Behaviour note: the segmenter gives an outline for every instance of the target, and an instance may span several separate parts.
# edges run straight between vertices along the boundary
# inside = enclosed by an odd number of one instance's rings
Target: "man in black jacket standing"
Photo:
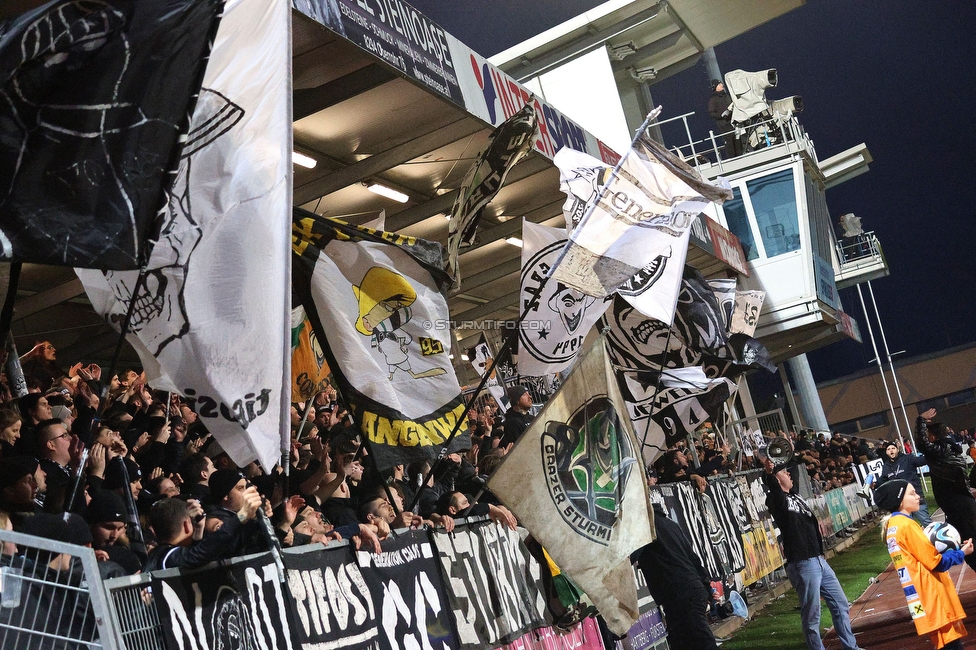
[[[824,650],[819,629],[821,613],[820,597],[826,601],[839,639],[845,650],[858,650],[851,626],[849,614],[850,605],[836,576],[824,557],[823,540],[816,517],[806,502],[794,489],[792,479],[785,465],[774,466],[771,460],[767,457],[762,460],[766,473],[763,478],[767,488],[767,506],[781,533],[789,578],[799,597],[804,635],[808,650]]]
[[[917,469],[928,464],[924,457],[901,453],[896,442],[887,442],[884,446],[884,452],[882,469],[875,490],[889,480],[902,479],[908,481],[922,498],[919,510],[911,515],[922,527],[926,526],[932,521],[924,497],[924,491]]]
[[[511,407],[505,415],[504,426],[504,433],[500,443],[500,447],[506,447],[516,442],[528,427],[533,419],[529,412],[533,405],[532,396],[525,386],[517,385],[509,388],[508,393]]]
[[[712,80],[712,88],[713,92],[708,102],[707,109],[710,116],[715,120],[718,134],[724,134],[726,144],[725,149],[725,154],[728,159],[742,154],[742,145],[736,133],[732,132],[733,128],[731,123],[732,101],[723,84],[720,80]]]
[[[159,544],[149,555],[142,572],[147,573],[156,570],[179,567],[195,568],[216,560],[231,556],[236,536],[241,524],[254,518],[262,502],[259,494],[252,488],[245,493],[243,505],[235,518],[230,519],[214,532],[204,537],[205,517],[203,509],[197,500],[184,501],[176,498],[163,499],[154,504],[150,516]]]
[[[937,413],[935,409],[930,409],[920,414],[916,422],[915,439],[916,449],[922,453],[929,467],[933,493],[936,501],[945,514],[946,521],[957,529],[962,539],[976,538],[976,502],[970,490],[967,473],[967,467],[961,446],[951,439],[945,426],[933,420]],[[965,556],[965,562],[976,571],[976,553]]]
[[[706,609],[711,601],[710,579],[697,556],[693,553],[691,540],[680,526],[668,518],[662,507],[654,503],[656,539],[633,555],[644,575],[650,592],[656,603],[663,608],[666,617],[668,646],[673,650],[707,650],[718,647],[707,620]]]

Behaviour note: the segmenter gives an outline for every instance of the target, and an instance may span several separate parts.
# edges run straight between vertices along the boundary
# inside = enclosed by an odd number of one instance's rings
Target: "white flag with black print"
[[[630,278],[616,289],[617,293],[642,313],[668,324],[672,322],[681,281],[691,232],[689,228],[672,243],[660,250]],[[571,149],[563,148],[555,155],[554,162],[560,170],[560,189],[568,196],[563,205],[563,213],[569,234],[578,226],[582,218],[594,204],[601,189],[610,176],[613,167],[598,159]]]
[[[692,168],[645,135],[640,137],[625,155],[616,175],[609,179],[606,186],[586,211],[557,260],[554,278],[589,295],[603,297],[617,290],[670,249],[672,255],[677,255],[682,241],[697,215],[711,202],[721,203],[733,196],[726,181],[714,185],[706,181]],[[685,245],[678,268],[683,268],[687,239]]]
[[[481,378],[487,371],[495,361],[495,355],[484,333],[482,333],[474,346],[467,351],[469,362]],[[505,384],[500,367],[496,365],[485,384],[486,389],[495,401],[499,408],[506,412],[510,407],[510,403],[506,393]]]
[[[529,306],[519,332],[518,370],[522,376],[538,376],[557,373],[569,367],[581,351],[585,337],[593,325],[607,309],[610,301],[587,295],[553,278],[546,278],[556,258],[567,242],[566,233],[561,229],[539,225],[526,220],[523,224],[522,239],[520,309],[524,311]]]
[[[285,0],[228,0],[225,7],[182,154],[178,174],[161,217],[163,225],[149,261],[147,279],[137,297],[128,339],[139,353],[152,386],[182,393],[234,462],[242,466],[256,459],[268,470],[280,459],[282,421],[287,423],[288,398],[281,393],[290,381],[290,306],[291,154],[290,3]],[[114,272],[76,270],[96,310],[118,329],[122,322],[139,274],[135,271]]]
[[[765,292],[760,290],[737,290],[735,297],[735,303],[732,315],[730,330],[731,334],[739,333],[749,336],[754,336],[765,297]]]

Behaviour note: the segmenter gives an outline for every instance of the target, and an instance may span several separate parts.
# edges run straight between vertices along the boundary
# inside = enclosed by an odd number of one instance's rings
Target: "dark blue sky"
[[[976,99],[976,3],[942,1],[922,3],[903,0],[812,0],[806,5],[716,48],[722,72],[738,68],[752,71],[777,67],[780,85],[767,93],[772,99],[799,93],[804,98],[805,112],[799,117],[823,159],[864,141],[875,159],[869,172],[828,191],[827,198],[832,217],[852,211],[881,239],[891,270],[890,277],[873,282],[891,350],[913,356],[976,340],[976,264],[972,250],[976,240],[976,217],[971,196],[976,182]],[[446,3],[432,0],[416,0],[412,4],[485,56],[504,49],[599,3],[576,0],[512,1]],[[703,111],[711,89],[702,63],[651,87],[655,102],[664,106],[665,116],[698,111],[692,133],[705,133],[714,125]],[[873,356],[855,289],[840,292],[845,310],[858,320],[866,343],[838,343],[809,355],[818,382],[862,369]]]

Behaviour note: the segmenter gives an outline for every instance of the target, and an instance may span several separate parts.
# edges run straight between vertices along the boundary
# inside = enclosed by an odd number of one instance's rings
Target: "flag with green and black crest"
[[[293,223],[293,303],[304,307],[356,423],[370,444],[380,469],[438,456],[456,425],[464,409],[460,387],[450,360],[451,331],[445,292],[451,280],[442,268],[440,244],[402,235],[343,224],[296,208]],[[451,452],[471,447],[464,423],[451,445]]]

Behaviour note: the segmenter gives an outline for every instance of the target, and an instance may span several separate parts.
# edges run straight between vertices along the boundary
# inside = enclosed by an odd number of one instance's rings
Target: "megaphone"
[[[769,442],[766,448],[766,452],[767,456],[774,465],[778,465],[787,463],[793,458],[794,452],[793,445],[789,439],[782,437],[776,437]]]
[[[743,598],[738,592],[733,590],[729,592],[729,602],[732,607],[734,615],[742,618],[748,620],[749,616],[748,608]]]

